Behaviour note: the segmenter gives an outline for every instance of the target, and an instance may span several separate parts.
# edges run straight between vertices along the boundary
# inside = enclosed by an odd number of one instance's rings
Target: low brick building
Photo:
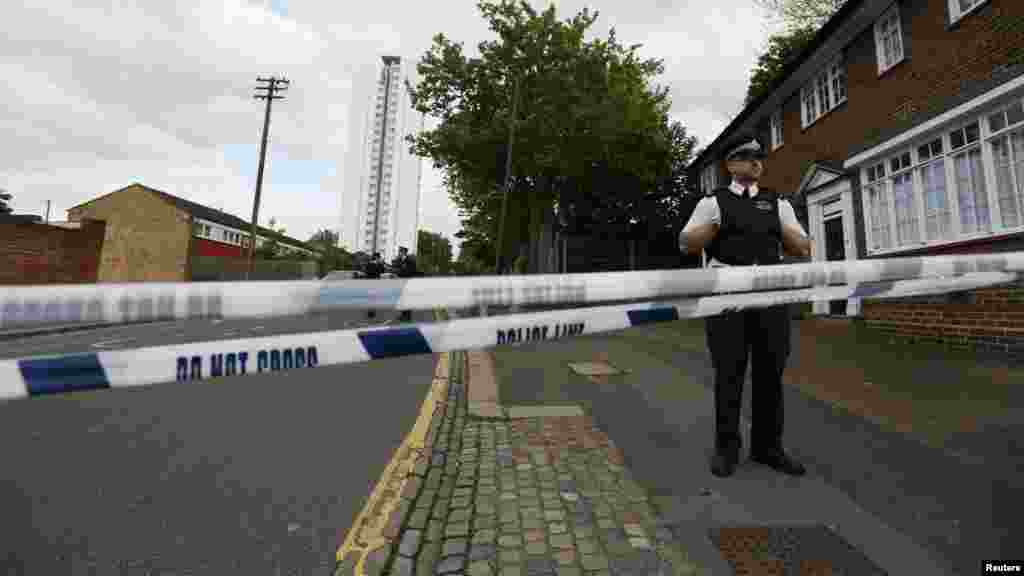
[[[0,219],[0,285],[15,285],[92,283],[97,281],[101,248],[105,233],[105,225],[102,221],[84,220],[78,223],[54,225],[22,219]]]
[[[756,131],[770,149],[764,183],[791,198],[814,240],[811,257],[814,261],[1024,251],[1024,3],[1019,0],[848,0],[760,97],[750,103],[692,164],[690,177],[704,190],[727,182],[723,165],[715,160],[725,142],[741,131]],[[855,299],[815,304],[815,313],[855,317],[900,339],[940,341],[956,346],[1024,352],[1024,283],[926,299],[860,301]]]
[[[99,282],[169,281],[211,280],[233,278],[247,254],[250,232],[249,224],[237,217],[134,182],[126,187],[74,206],[68,212],[70,221],[90,219],[104,221],[106,225],[97,278]],[[257,247],[271,239],[288,250],[317,258],[316,250],[302,242],[261,227],[257,227]],[[271,273],[269,277],[298,276],[288,271],[282,274]]]

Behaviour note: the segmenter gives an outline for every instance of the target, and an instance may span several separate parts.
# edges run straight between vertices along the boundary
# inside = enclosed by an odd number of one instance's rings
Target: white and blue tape
[[[468,318],[441,323],[358,330],[335,331],[219,341],[0,361],[0,400],[86,390],[127,387],[342,364],[402,356],[491,347],[557,339],[618,330],[644,324],[710,316],[729,311],[811,301],[853,298],[896,298],[974,289],[1016,281],[1018,274],[984,271],[955,277],[892,281],[878,284],[720,295],[675,301],[622,306],[611,306],[478,318]]]
[[[230,318],[289,316],[337,308],[418,309],[550,304],[573,304],[660,299],[690,296],[803,288],[960,275],[977,272],[1024,272],[1024,252],[997,254],[923,257],[795,264],[778,266],[554,275],[497,276],[390,280],[194,283],[151,283],[0,287],[0,330],[82,322],[114,324],[135,321],[213,317]]]

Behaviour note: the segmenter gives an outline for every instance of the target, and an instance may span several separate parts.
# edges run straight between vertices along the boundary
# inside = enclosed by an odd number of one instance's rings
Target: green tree
[[[440,275],[448,274],[452,269],[452,247],[450,241],[442,235],[424,230],[419,230],[417,242],[417,262],[420,272],[425,274]]]
[[[254,253],[256,259],[269,260],[280,259],[286,255],[286,250],[279,242],[278,237],[285,234],[285,227],[278,227],[275,218],[270,218],[268,222],[268,226],[262,234],[265,239],[263,243],[256,246]]]
[[[436,128],[408,139],[414,153],[429,158],[445,175],[445,186],[463,218],[462,250],[469,262],[484,260],[497,244],[509,129],[515,123],[511,182],[503,252],[507,262],[513,261],[523,245],[529,245],[527,261],[531,272],[541,270],[541,250],[555,226],[557,208],[565,218],[581,220],[577,227],[597,227],[629,221],[628,213],[671,180],[674,129],[668,118],[668,89],[652,86],[652,79],[662,71],[661,60],[643,60],[636,54],[641,45],[622,46],[613,29],[606,39],[583,40],[598,15],[585,9],[566,21],[557,21],[553,7],[540,14],[523,1],[484,0],[477,7],[499,38],[479,44],[480,58],[466,58],[461,45],[439,34],[417,67],[422,81],[408,89],[417,110],[440,120]],[[518,117],[512,118],[513,96],[519,94]]]
[[[818,30],[816,27],[804,26],[782,33],[769,36],[767,49],[759,57],[756,65],[751,74],[744,105],[748,105],[768,90],[789,62],[800,53],[807,46]]]
[[[339,245],[339,236],[337,232],[327,229],[322,229],[312,235],[307,243],[320,251],[319,263],[321,276],[336,270],[348,270],[353,269],[353,255]]]

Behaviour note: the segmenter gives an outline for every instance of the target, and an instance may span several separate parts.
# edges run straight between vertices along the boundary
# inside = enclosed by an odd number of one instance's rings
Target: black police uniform
[[[752,407],[751,454],[775,453],[780,450],[783,425],[782,375],[790,350],[790,321],[786,305],[769,308],[738,310],[707,318],[706,332],[715,372],[716,448],[719,453],[738,454],[741,446],[739,423],[742,392],[748,360],[752,363]],[[738,196],[727,187],[708,193],[718,201],[721,218],[717,235],[706,249],[708,256],[732,266],[766,265],[779,264],[782,237],[777,194],[761,188],[755,197]]]
[[[784,418],[782,376],[790,351],[790,319],[787,305],[730,311],[706,319],[706,334],[715,374],[715,399],[716,419],[715,442],[716,453],[711,472],[719,476],[731,475],[737,463],[742,443],[739,427],[743,388],[748,361],[752,366],[752,421],[750,458],[790,475],[803,475],[805,469],[785,453],[782,447],[782,438]],[[756,196],[745,190],[741,195],[724,186],[706,194],[715,198],[720,212],[719,230],[705,250],[709,258],[730,266],[775,265],[782,262],[782,225],[780,221],[779,198],[775,192],[758,187]],[[741,147],[760,151],[760,145],[753,140]]]

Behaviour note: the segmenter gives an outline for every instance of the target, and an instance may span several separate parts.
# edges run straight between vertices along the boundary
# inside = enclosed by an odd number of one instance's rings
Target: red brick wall
[[[899,340],[946,344],[955,347],[991,351],[1024,358],[1024,280],[1011,284],[966,292],[890,300],[866,300],[861,304],[865,324]],[[954,244],[941,250],[931,249],[928,255],[949,254],[993,253],[1024,251],[1024,239],[1019,234],[1015,236],[971,241]],[[919,255],[919,250],[906,255]]]
[[[1024,283],[1018,283],[1014,286],[979,290],[969,293],[968,301],[963,303],[930,303],[919,301],[903,301],[896,303],[865,302],[863,308],[864,319],[866,324],[900,340],[943,344],[958,348],[991,351],[1024,358]]]
[[[105,232],[105,222],[86,219],[80,229],[69,229],[38,223],[0,225],[0,284],[16,284],[93,283],[97,281],[98,266]]]

